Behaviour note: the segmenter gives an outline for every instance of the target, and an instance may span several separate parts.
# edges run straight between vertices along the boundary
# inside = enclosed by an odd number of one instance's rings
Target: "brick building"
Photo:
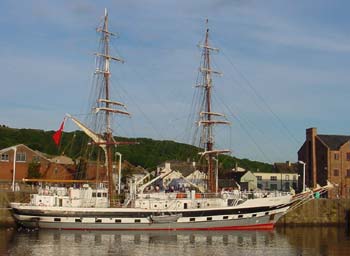
[[[306,140],[298,152],[298,160],[305,162],[305,180],[306,186],[311,188],[316,186],[318,184],[322,186],[327,184],[327,180],[336,184],[335,188],[329,192],[328,197],[333,198],[339,197],[344,198],[350,198],[350,136],[338,135],[325,135],[317,134],[317,128],[310,128],[306,130]],[[299,174],[303,175],[302,166],[299,170]]]
[[[14,146],[6,148],[0,150],[0,182],[7,182],[12,181],[14,172],[15,169],[15,180],[20,181],[24,178],[28,178],[28,168],[30,163],[35,162],[40,163],[40,171],[42,178],[51,179],[73,179],[75,170],[72,162],[67,163],[68,159],[63,157],[58,157],[51,159],[42,153],[38,151],[33,150],[23,144],[19,144]]]

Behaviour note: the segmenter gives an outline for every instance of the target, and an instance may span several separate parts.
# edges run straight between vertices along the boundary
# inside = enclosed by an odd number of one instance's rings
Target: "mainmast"
[[[217,174],[214,170],[214,164],[215,156],[218,157],[218,155],[222,153],[227,153],[231,150],[220,150],[214,149],[214,142],[213,126],[217,124],[230,124],[229,122],[222,120],[216,120],[212,117],[224,117],[224,115],[219,113],[213,112],[212,109],[211,99],[212,93],[212,74],[217,74],[221,75],[221,73],[217,71],[211,69],[210,61],[211,57],[210,55],[211,51],[219,51],[219,48],[214,48],[209,45],[209,30],[207,26],[204,43],[199,46],[203,49],[202,54],[202,66],[200,67],[200,71],[202,75],[202,82],[200,86],[204,91],[204,95],[202,109],[200,113],[199,125],[203,126],[201,136],[201,142],[204,152],[199,153],[206,158],[207,162],[208,191],[213,192],[217,192]],[[208,24],[208,19],[205,23]],[[217,159],[216,160],[218,165]]]
[[[125,108],[125,105],[119,102],[112,101],[110,98],[110,78],[111,74],[110,69],[110,61],[112,60],[124,63],[123,60],[119,58],[110,56],[110,48],[109,44],[111,36],[115,35],[108,30],[108,16],[107,9],[105,9],[105,13],[102,27],[97,28],[97,32],[101,33],[101,49],[100,47],[101,52],[96,53],[97,59],[97,67],[95,73],[95,75],[104,77],[102,78],[103,83],[99,97],[100,97],[97,101],[97,106],[95,109],[96,113],[102,112],[105,116],[105,123],[104,138],[105,142],[102,144],[105,144],[104,148],[105,154],[105,165],[107,170],[108,180],[108,189],[110,201],[110,206],[114,206],[116,203],[115,199],[116,195],[116,191],[115,184],[113,178],[113,153],[112,155],[113,147],[118,143],[114,141],[112,133],[111,124],[111,114],[115,113],[125,115],[131,115],[126,111],[112,108],[112,106],[117,106]],[[100,79],[96,79],[97,82],[101,81]]]

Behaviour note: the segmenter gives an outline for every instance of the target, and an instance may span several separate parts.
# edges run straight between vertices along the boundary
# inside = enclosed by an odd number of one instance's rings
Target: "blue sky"
[[[118,135],[133,137],[147,137],[189,142],[187,118],[191,103],[200,59],[200,52],[197,45],[203,37],[205,18],[209,19],[212,45],[222,50],[213,56],[213,66],[224,73],[223,77],[214,77],[214,109],[225,113],[232,122],[231,129],[217,129],[216,141],[219,148],[230,148],[233,155],[268,162],[295,160],[297,152],[304,140],[306,127],[317,127],[320,134],[350,134],[349,102],[350,90],[350,32],[349,1],[317,1],[191,0],[164,1],[160,0],[98,1],[5,1],[0,1],[0,22],[2,30],[0,37],[0,67],[1,73],[0,92],[0,124],[18,128],[57,129],[65,113],[80,115],[88,112],[87,100],[91,97],[90,93],[94,60],[93,54],[97,48],[98,38],[95,31],[106,6],[109,10],[111,30],[120,34],[113,42],[113,52],[126,60],[125,64],[113,64],[112,82],[114,99],[125,102],[133,118],[122,118],[115,120],[115,130]],[[66,130],[76,130],[73,124],[67,123]]]

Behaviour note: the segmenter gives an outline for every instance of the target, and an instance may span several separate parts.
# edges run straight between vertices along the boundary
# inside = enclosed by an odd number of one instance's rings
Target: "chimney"
[[[317,176],[316,169],[317,171],[316,160],[316,144],[317,128],[309,128],[307,129],[306,130],[306,157],[305,157],[307,168],[305,176],[306,181],[306,185],[310,187],[315,187],[316,185]]]
[[[307,129],[306,130],[306,140],[310,140],[314,138],[315,138],[315,137],[317,134],[317,128],[309,128]]]

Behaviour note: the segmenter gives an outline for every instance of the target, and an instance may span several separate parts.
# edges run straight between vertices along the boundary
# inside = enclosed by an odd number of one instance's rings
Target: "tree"
[[[40,172],[40,170],[41,164],[38,162],[32,161],[34,162],[29,163],[28,169],[28,173],[27,178],[31,179],[36,178],[41,178],[42,176]]]

